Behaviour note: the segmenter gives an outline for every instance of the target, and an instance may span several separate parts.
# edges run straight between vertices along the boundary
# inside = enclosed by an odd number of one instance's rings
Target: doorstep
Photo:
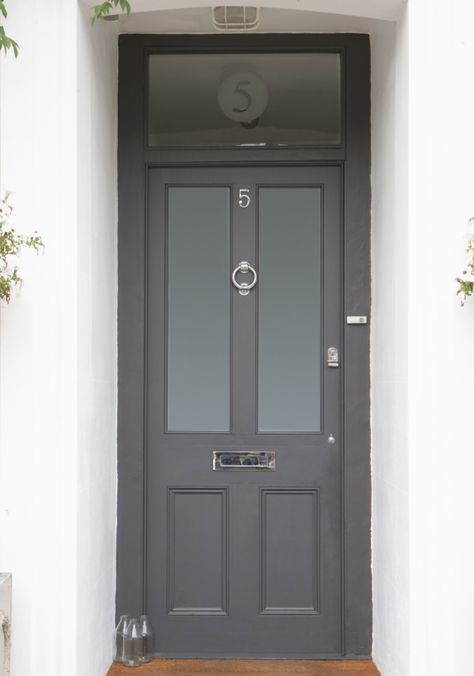
[[[108,672],[107,676],[171,676],[314,676],[380,676],[380,673],[372,661],[368,660],[220,660],[160,659],[136,668],[128,668],[115,663]]]

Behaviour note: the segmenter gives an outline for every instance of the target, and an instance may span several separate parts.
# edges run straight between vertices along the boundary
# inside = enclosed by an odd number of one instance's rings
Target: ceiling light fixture
[[[212,16],[214,27],[219,31],[246,31],[255,30],[259,24],[260,16],[260,8],[256,7],[228,6],[217,6],[212,9]]]

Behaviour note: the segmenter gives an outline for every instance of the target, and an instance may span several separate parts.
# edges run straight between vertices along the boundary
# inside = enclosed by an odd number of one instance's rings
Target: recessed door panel
[[[159,654],[191,656],[269,656],[338,655],[341,651],[341,526],[340,369],[328,366],[325,359],[329,346],[340,346],[340,173],[338,168],[226,168],[151,169],[149,174],[148,243],[147,463],[146,606],[156,628]]]
[[[261,564],[262,614],[286,615],[313,614],[319,612],[319,575],[320,571],[319,552],[319,512],[318,489],[263,489],[261,497]],[[292,576],[287,576],[290,569]]]
[[[167,571],[168,603],[168,614],[172,615],[181,614],[192,615],[227,614],[227,605],[228,572],[227,565],[227,495],[225,489],[202,489],[170,488],[168,494],[168,567]]]

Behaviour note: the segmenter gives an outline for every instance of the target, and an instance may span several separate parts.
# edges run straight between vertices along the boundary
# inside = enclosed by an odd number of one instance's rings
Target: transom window
[[[149,87],[148,144],[152,147],[248,146],[253,147],[314,146],[336,146],[341,144],[341,66],[339,53],[216,53],[212,54],[152,54],[149,58]]]

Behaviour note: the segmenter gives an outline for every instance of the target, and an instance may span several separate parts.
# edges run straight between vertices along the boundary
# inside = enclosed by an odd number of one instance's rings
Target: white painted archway
[[[406,0],[264,0],[230,0],[220,1],[214,3],[201,0],[133,0],[133,12],[148,12],[160,10],[173,10],[209,7],[215,4],[222,5],[256,6],[263,8],[310,11],[393,21],[397,19]],[[91,5],[96,4],[96,0],[86,0],[86,4]]]

